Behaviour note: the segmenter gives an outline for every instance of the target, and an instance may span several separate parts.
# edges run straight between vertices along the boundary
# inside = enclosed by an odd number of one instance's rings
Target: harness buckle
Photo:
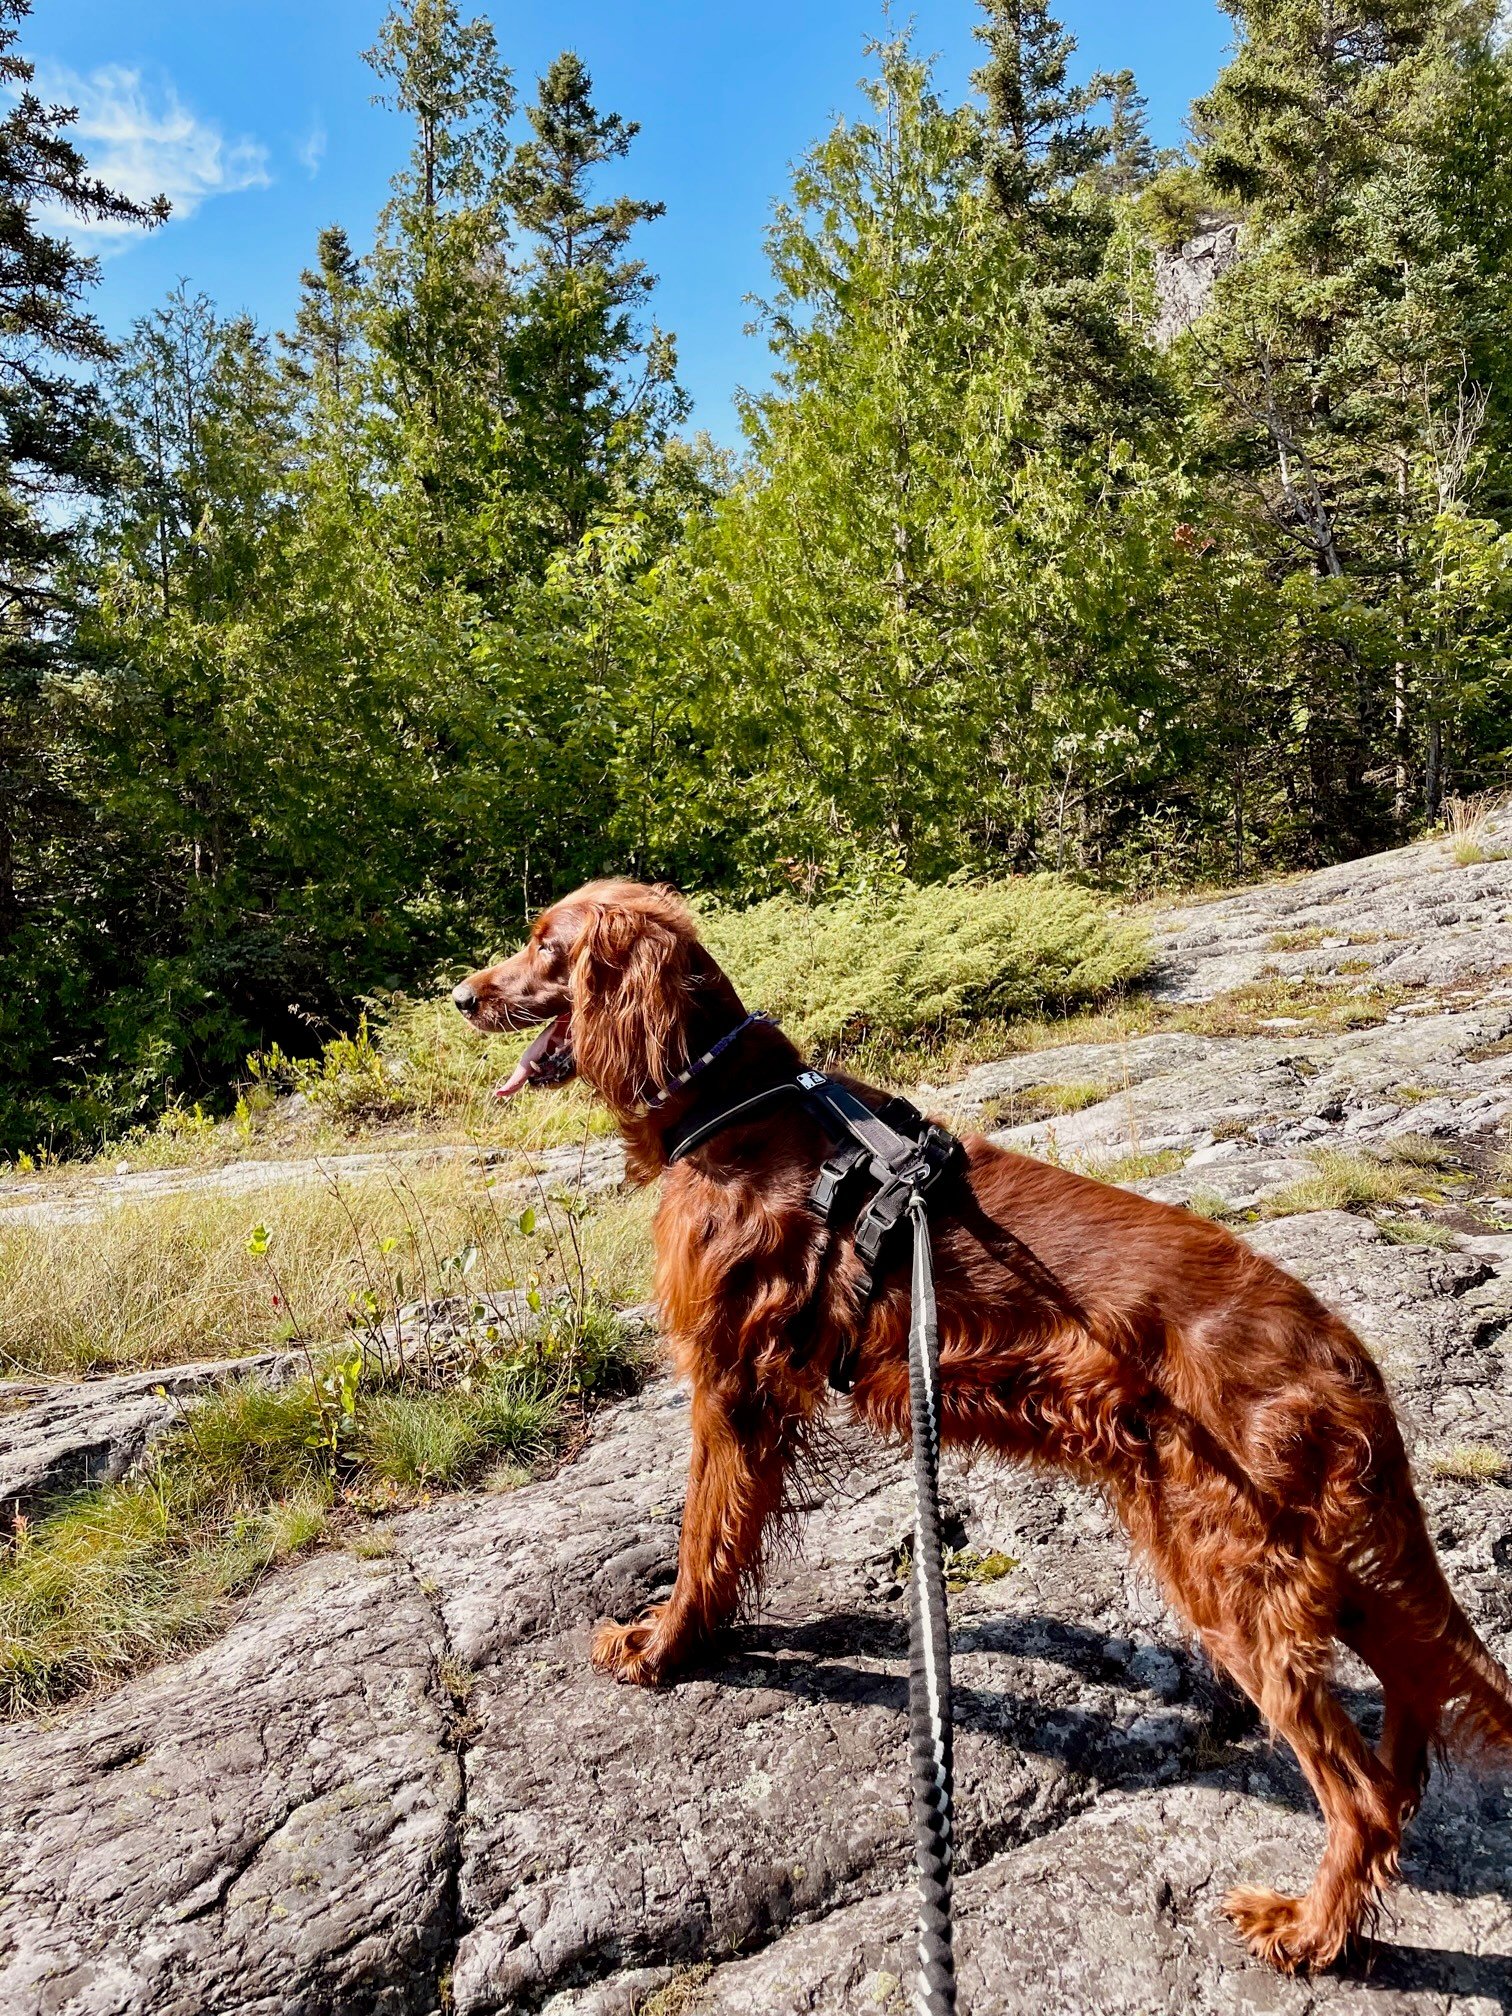
[[[856,1179],[864,1175],[870,1160],[867,1149],[859,1144],[851,1144],[823,1164],[809,1194],[808,1204],[826,1224],[831,1223],[856,1183]]]

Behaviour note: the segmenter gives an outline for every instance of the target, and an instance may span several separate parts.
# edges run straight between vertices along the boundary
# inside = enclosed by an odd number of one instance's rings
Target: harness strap
[[[668,1155],[669,1164],[679,1162],[718,1133],[741,1122],[750,1115],[783,1097],[801,1095],[802,1088],[794,1081],[782,1081],[768,1087],[697,1125],[679,1140]]]

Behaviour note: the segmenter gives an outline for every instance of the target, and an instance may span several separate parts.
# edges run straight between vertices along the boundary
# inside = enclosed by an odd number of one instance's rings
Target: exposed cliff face
[[[1157,251],[1155,263],[1157,314],[1152,336],[1157,347],[1166,348],[1187,331],[1204,311],[1217,278],[1232,264],[1238,252],[1239,226],[1236,220],[1215,217],[1199,219],[1199,228],[1177,251]]]
[[[849,1430],[797,1557],[776,1564],[763,1609],[717,1665],[660,1695],[615,1688],[587,1668],[592,1623],[650,1600],[673,1575],[686,1450],[685,1401],[663,1383],[605,1415],[591,1444],[556,1475],[504,1496],[451,1500],[395,1521],[387,1560],[329,1552],[265,1582],[223,1640],[112,1695],[0,1735],[0,2005],[8,2014],[415,2011],[867,2016],[907,2008],[914,1942],[907,1817],[904,1600],[896,1564],[910,1525],[905,1461]],[[1436,1775],[1369,1969],[1284,1983],[1243,1959],[1215,1908],[1228,1882],[1305,1883],[1323,1830],[1289,1752],[1272,1748],[1186,1645],[1095,1498],[1061,1479],[949,1463],[944,1484],[955,1542],[987,1567],[952,1598],[957,1680],[962,2007],[973,2016],[1247,2010],[1477,2016],[1512,2007],[1512,1797],[1505,1776]],[[985,1065],[938,1102],[992,1123],[1010,1096],[1069,1081],[1108,1090],[1077,1113],[1002,1136],[1067,1155],[1162,1149],[1183,1165],[1137,1187],[1262,1205],[1315,1168],[1309,1151],[1436,1147],[1459,1177],[1416,1221],[1436,1245],[1347,1209],[1299,1210],[1243,1229],[1356,1324],[1393,1384],[1450,1580],[1495,1649],[1512,1655],[1512,1214],[1499,1169],[1512,1093],[1512,860],[1462,866],[1429,845],[1169,913],[1157,923],[1169,998],[1200,1002],[1275,968],[1347,990],[1377,979],[1402,990],[1387,1019],[1336,1034],[1279,1011],[1253,1035],[1168,1034]],[[1347,1696],[1367,1725],[1379,1712],[1369,1675],[1345,1664]],[[42,1423],[55,1462],[61,1417],[55,1403]]]

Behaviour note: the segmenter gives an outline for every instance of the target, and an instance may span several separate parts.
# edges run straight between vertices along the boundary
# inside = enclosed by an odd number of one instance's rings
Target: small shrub
[[[1016,1557],[997,1551],[984,1553],[968,1548],[958,1550],[946,1547],[942,1561],[947,1587],[953,1592],[959,1592],[973,1584],[990,1584],[1002,1579],[1019,1568],[1021,1564]]]
[[[905,885],[888,896],[861,896],[811,906],[780,896],[742,912],[715,911],[703,919],[704,936],[750,1006],[776,1014],[799,1047],[828,1056],[876,1037],[907,1038],[981,1017],[1012,1017],[1098,999],[1137,978],[1148,966],[1149,948],[1142,929],[1113,919],[1094,897],[1070,884],[1042,876],[985,884]]]
[[[501,1106],[492,1094],[529,1039],[528,1035],[483,1037],[470,1029],[442,993],[417,1000],[397,994],[370,998],[354,1032],[328,1040],[314,1058],[289,1058],[276,1046],[247,1058],[251,1094],[300,1093],[342,1134],[417,1122],[524,1149],[564,1145],[611,1130],[612,1122],[583,1086],[571,1085],[545,1099],[516,1100]]]

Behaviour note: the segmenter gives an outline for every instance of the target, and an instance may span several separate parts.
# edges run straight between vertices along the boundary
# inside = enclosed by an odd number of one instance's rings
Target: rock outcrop
[[[799,1552],[774,1564],[759,1616],[735,1632],[726,1658],[661,1694],[614,1688],[586,1664],[593,1622],[651,1601],[674,1574],[687,1439],[685,1400],[661,1381],[610,1412],[573,1463],[508,1495],[447,1501],[390,1522],[388,1559],[331,1551],[265,1582],[221,1641],[107,1696],[0,1734],[0,2008],[19,2016],[147,2016],[147,2012],[550,2012],[550,2016],[871,2016],[909,2006],[913,1943],[905,1743],[905,1599],[898,1569],[911,1518],[905,1464],[840,1421]],[[1321,1846],[1321,1822],[1293,1761],[1187,1647],[1096,1498],[1062,1479],[951,1461],[943,1485],[963,1579],[951,1602],[957,1684],[962,2009],[972,2016],[1147,2016],[1155,2010],[1482,2016],[1512,2007],[1512,1793],[1505,1774],[1438,1774],[1408,1840],[1403,1879],[1370,1958],[1315,1981],[1282,1981],[1244,1959],[1216,1910],[1230,1881],[1304,1884]],[[1198,1001],[1276,968],[1352,983],[1356,961],[1403,989],[1388,1020],[1334,1034],[1308,1022],[1241,1035],[1168,1033],[985,1065],[939,1101],[990,1125],[1032,1088],[1077,1081],[1111,1088],[1079,1112],[1010,1129],[1008,1138],[1095,1156],[1166,1143],[1184,1165],[1139,1185],[1175,1197],[1209,1187],[1237,1206],[1295,1181],[1319,1145],[1383,1149],[1407,1135],[1441,1144],[1464,1178],[1418,1239],[1345,1209],[1295,1212],[1245,1230],[1361,1329],[1393,1384],[1446,1568],[1464,1605],[1502,1657],[1512,1654],[1512,1209],[1495,1194],[1512,1084],[1512,861],[1464,868],[1429,847],[1170,913],[1159,924],[1169,997]],[[1346,1661],[1341,1682],[1367,1728],[1380,1713],[1370,1676]]]
[[[1199,219],[1197,231],[1177,249],[1157,251],[1154,266],[1156,318],[1150,335],[1157,347],[1165,349],[1188,331],[1204,311],[1218,277],[1233,263],[1238,254],[1239,225],[1236,220],[1213,217]]]

